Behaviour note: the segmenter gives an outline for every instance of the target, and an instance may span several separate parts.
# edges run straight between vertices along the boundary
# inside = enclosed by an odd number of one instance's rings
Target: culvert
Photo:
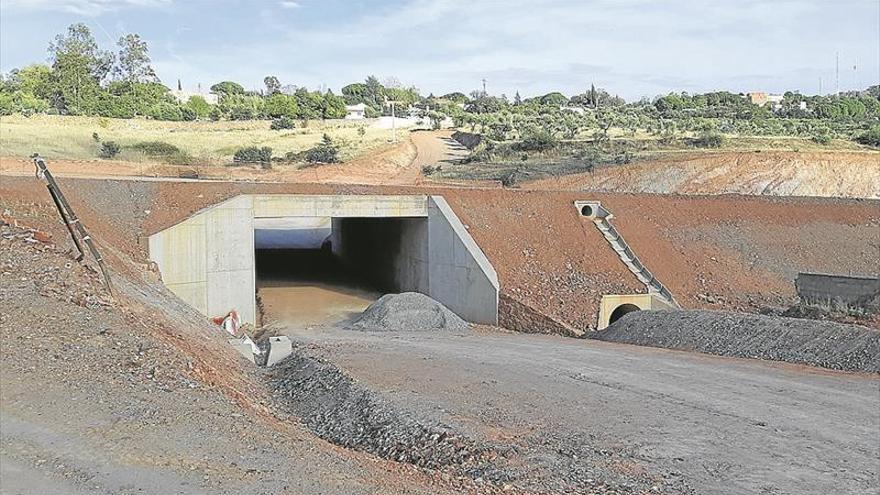
[[[499,283],[494,268],[445,200],[439,196],[409,195],[384,196],[372,195],[279,195],[241,195],[199,212],[184,221],[149,236],[149,256],[159,267],[164,284],[179,297],[207,316],[224,315],[234,308],[246,323],[257,324],[256,298],[257,247],[269,249],[313,249],[317,240],[329,250],[340,266],[348,267],[381,292],[420,292],[437,300],[469,322],[497,325]],[[305,224],[313,226],[307,236],[284,233],[286,224],[292,231]],[[324,236],[314,228],[324,229]]]
[[[614,323],[622,317],[627,314],[633,312],[643,310],[638,306],[634,304],[626,303],[618,306],[612,311],[609,317],[609,325]]]

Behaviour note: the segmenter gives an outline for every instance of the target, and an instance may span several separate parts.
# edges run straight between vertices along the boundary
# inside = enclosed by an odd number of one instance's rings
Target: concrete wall
[[[455,214],[443,197],[431,196],[428,200],[429,278],[429,295],[449,308],[467,321],[484,324],[496,325],[498,321],[498,305],[499,283],[495,269]]]
[[[149,237],[150,258],[157,263],[166,286],[174,293],[207,316],[220,316],[232,309],[237,310],[245,322],[256,323],[254,225],[267,218],[306,217],[333,217],[333,225],[360,225],[361,235],[344,227],[333,234],[343,256],[350,257],[362,247],[351,243],[369,242],[373,260],[379,259],[383,249],[389,254],[375,269],[384,273],[399,289],[422,292],[436,299],[468,321],[486,324],[497,324],[499,287],[497,275],[492,265],[442,197],[410,196],[248,195],[237,197],[205,210],[174,226]],[[379,219],[395,218],[396,222],[383,221]]]
[[[804,303],[828,303],[845,304],[855,306],[863,306],[872,302],[880,293],[880,278],[862,277],[809,273],[799,273],[795,280],[795,284],[798,295]]]
[[[254,298],[255,288],[252,200],[250,196],[238,196],[192,217],[149,238],[150,258],[157,263],[166,286],[174,293],[207,316],[222,316],[234,308],[245,322],[256,322],[256,310]]]
[[[678,309],[670,304],[664,299],[656,294],[649,294],[604,295],[601,299],[597,330],[601,330],[609,326],[612,313],[619,307],[628,304],[636,306],[641,310],[674,310]]]

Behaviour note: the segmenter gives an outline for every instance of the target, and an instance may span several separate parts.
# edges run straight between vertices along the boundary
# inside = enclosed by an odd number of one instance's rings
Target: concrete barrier
[[[796,291],[802,302],[810,304],[837,304],[863,307],[875,301],[880,295],[880,278],[812,273],[799,273],[795,280]]]

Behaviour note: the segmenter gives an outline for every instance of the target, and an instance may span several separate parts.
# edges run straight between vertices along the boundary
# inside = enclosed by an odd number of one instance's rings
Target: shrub
[[[557,140],[550,132],[544,129],[534,129],[524,132],[520,142],[516,144],[516,149],[523,151],[543,151],[553,149],[557,144]]]
[[[281,117],[273,120],[270,126],[270,129],[273,130],[294,129],[296,127],[296,123],[292,118],[285,116]]]
[[[338,156],[339,150],[338,146],[333,142],[331,137],[325,133],[320,143],[306,152],[305,159],[310,163],[337,163],[340,161]]]
[[[162,159],[169,163],[183,165],[192,163],[192,157],[174,145],[161,141],[149,141],[133,144],[128,148],[140,152],[149,157]]]
[[[235,105],[230,108],[229,113],[229,118],[232,120],[251,120],[255,118],[256,113],[254,109],[248,106],[244,105]]]
[[[811,137],[811,140],[816,143],[822,145],[826,145],[830,144],[832,140],[832,136],[827,131],[825,132],[817,133]]]
[[[174,121],[179,121],[183,120],[183,116],[180,107],[174,104],[166,102],[161,102],[151,107],[149,113],[150,117],[157,120]]]
[[[698,137],[692,140],[693,146],[701,148],[720,148],[724,142],[724,137],[720,133],[713,131],[706,131],[701,133]]]
[[[858,137],[856,141],[862,144],[875,147],[880,147],[880,125],[875,125],[865,132]]]
[[[197,112],[193,109],[187,106],[181,106],[180,109],[182,120],[187,121],[193,121],[197,120],[198,116]]]
[[[423,175],[428,176],[432,175],[436,173],[440,173],[442,170],[442,166],[439,165],[435,166],[428,165],[424,165],[421,169]]]
[[[102,158],[112,158],[116,156],[120,152],[121,146],[117,143],[113,141],[104,141],[101,145],[99,156]]]
[[[272,147],[263,147],[249,146],[236,151],[233,158],[235,164],[256,163],[266,164],[271,163],[272,155]]]

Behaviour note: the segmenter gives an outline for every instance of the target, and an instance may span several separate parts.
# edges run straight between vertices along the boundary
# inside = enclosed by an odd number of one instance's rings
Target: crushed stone
[[[869,328],[841,323],[718,311],[690,310],[686,311],[639,311],[626,314],[606,329],[590,336],[599,340],[691,351],[727,356],[782,361],[838,370],[880,373],[880,332]]]
[[[355,330],[381,332],[419,332],[442,331],[467,331],[470,325],[442,304],[423,294],[412,292],[406,292],[399,294],[387,294],[373,303],[358,317],[348,327]]]

